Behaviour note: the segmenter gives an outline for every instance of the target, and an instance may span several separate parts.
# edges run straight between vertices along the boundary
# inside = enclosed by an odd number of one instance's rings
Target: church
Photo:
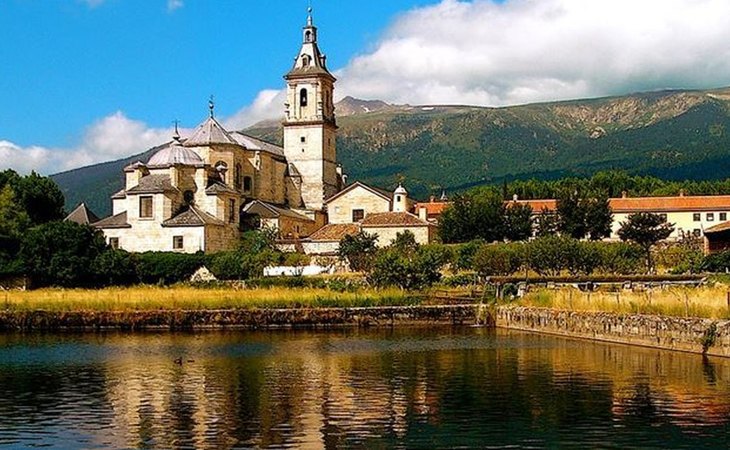
[[[200,252],[212,253],[234,248],[242,231],[267,226],[277,229],[282,240],[306,238],[327,223],[325,200],[344,189],[344,176],[337,162],[335,110],[333,96],[335,78],[327,68],[325,55],[319,50],[317,31],[310,11],[302,36],[303,42],[292,69],[286,74],[287,98],[284,108],[284,144],[282,148],[237,131],[226,130],[215,117],[214,103],[209,104],[209,116],[187,137],[183,138],[176,131],[171,142],[165,144],[146,162],[139,161],[124,168],[125,188],[112,196],[113,214],[92,225],[103,231],[110,246],[133,252],[155,251]]]

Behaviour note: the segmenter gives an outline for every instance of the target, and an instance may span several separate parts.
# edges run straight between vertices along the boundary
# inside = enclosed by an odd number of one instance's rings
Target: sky
[[[208,97],[215,97],[217,118],[234,130],[283,113],[282,76],[290,67],[301,43],[301,29],[306,19],[307,0],[0,0],[0,169],[11,167],[23,173],[33,170],[46,174],[133,155],[170,139],[173,121],[179,120],[184,134],[206,118]],[[338,78],[337,95],[413,104],[461,104],[496,106],[611,95],[671,88],[708,88],[730,86],[730,0],[390,0],[353,1],[312,0],[321,49],[327,54],[329,67]]]

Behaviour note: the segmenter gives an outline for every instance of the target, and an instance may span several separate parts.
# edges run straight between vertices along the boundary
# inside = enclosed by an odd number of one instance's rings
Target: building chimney
[[[686,193],[687,192],[683,189],[682,188],[679,192],[679,197],[685,197]]]
[[[419,218],[424,221],[427,221],[428,219],[428,211],[426,207],[419,207],[418,214]]]
[[[514,194],[513,197],[513,201],[516,202],[520,199],[519,198],[518,194]]]
[[[628,198],[628,192],[624,190],[624,191],[621,192],[621,198],[625,199]]]
[[[436,199],[436,197],[432,195],[429,199],[430,203],[434,203]]]

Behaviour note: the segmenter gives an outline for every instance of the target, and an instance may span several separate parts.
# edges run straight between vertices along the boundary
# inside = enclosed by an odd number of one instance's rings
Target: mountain
[[[433,105],[429,106],[391,105],[381,101],[366,101],[347,97],[337,104],[339,130],[338,139],[338,157],[351,181],[358,180],[387,188],[393,187],[402,178],[414,196],[422,198],[434,193],[459,191],[478,185],[528,178],[552,179],[570,175],[588,175],[604,169],[624,169],[631,173],[651,174],[670,179],[714,179],[730,177],[730,88],[701,91],[664,91],[605,98],[536,104],[499,108]],[[131,162],[148,159],[155,149],[123,160],[91,166],[51,176],[67,195],[67,209],[84,200],[99,215],[110,211],[110,195],[123,187],[122,168]],[[279,144],[282,139],[281,124],[269,120],[250,127],[245,133]]]

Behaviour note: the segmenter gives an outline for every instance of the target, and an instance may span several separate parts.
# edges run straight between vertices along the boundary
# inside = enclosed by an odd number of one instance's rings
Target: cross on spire
[[[214,97],[212,94],[209,99],[209,104],[208,104],[210,112],[210,117],[213,118],[214,118],[214,107],[215,109]]]

